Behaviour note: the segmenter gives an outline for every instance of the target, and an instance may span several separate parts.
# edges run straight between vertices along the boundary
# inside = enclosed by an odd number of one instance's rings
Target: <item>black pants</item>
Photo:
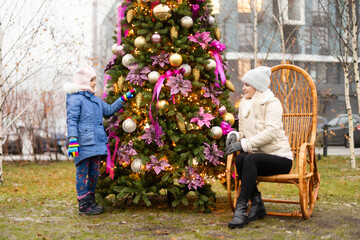
[[[259,192],[256,185],[256,180],[257,176],[267,176],[279,174],[285,174],[289,173],[292,167],[293,161],[287,158],[269,154],[261,153],[247,153],[243,152],[236,156],[235,164],[238,175],[241,180],[241,189],[239,199],[246,201],[248,201],[252,194]]]

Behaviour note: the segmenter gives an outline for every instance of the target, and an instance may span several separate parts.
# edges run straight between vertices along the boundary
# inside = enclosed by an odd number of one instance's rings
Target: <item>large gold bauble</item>
[[[215,139],[219,139],[223,136],[223,132],[221,128],[222,127],[217,126],[213,126],[215,127],[212,127],[211,132],[214,136],[212,137]]]
[[[137,37],[134,41],[134,46],[139,49],[143,48],[146,43],[146,39],[142,36]]]
[[[160,100],[158,103],[158,105],[159,109],[164,110],[168,108],[169,104],[167,100]]]
[[[182,61],[182,56],[179,54],[175,53],[171,55],[169,59],[171,66],[177,67],[181,65],[183,60]]]
[[[171,10],[169,6],[165,4],[159,4],[153,8],[153,13],[155,17],[156,18],[161,21],[168,19],[170,16],[171,18]]]
[[[224,120],[232,125],[234,124],[235,120],[235,119],[234,115],[228,112],[226,112],[223,116],[223,118]]]

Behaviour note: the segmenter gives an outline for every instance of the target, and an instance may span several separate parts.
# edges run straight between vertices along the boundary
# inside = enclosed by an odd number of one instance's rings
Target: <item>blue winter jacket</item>
[[[87,91],[81,91],[73,94],[67,94],[67,100],[66,104],[67,112],[67,133],[68,138],[73,137],[77,137],[80,148],[79,156],[74,158],[76,166],[81,161],[92,156],[107,155],[108,153],[106,145],[108,142],[107,136],[103,124],[103,116],[111,116],[122,108],[123,104],[120,98],[110,105],[101,100],[100,98],[95,96]]]

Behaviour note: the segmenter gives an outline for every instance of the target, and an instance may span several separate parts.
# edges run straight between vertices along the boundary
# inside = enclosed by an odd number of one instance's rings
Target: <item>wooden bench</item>
[[[311,216],[317,197],[319,189],[320,177],[317,167],[315,155],[315,143],[317,123],[317,94],[315,85],[310,75],[303,69],[294,65],[288,64],[283,64],[272,67],[272,71],[270,88],[281,102],[284,110],[283,117],[284,129],[288,137],[294,158],[293,168],[289,174],[283,174],[264,177],[260,175],[257,179],[258,182],[267,182],[295,184],[299,191],[299,201],[289,200],[263,199],[264,202],[286,203],[293,204],[300,204],[300,208],[290,213],[274,212],[267,212],[268,215],[299,217],[307,219]],[[235,154],[230,154],[227,158],[227,189],[229,202],[233,211],[235,210],[236,200],[240,192],[241,182],[238,178],[233,161]],[[235,170],[235,177],[232,176]],[[275,195],[277,193],[270,193]]]

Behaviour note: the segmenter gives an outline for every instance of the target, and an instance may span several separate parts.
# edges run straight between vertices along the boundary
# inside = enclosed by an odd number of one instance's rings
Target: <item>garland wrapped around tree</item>
[[[159,1],[147,0],[128,1],[119,4],[116,42],[112,48],[114,56],[106,68],[106,88],[104,96],[107,103],[112,103],[130,89],[135,88],[135,100],[128,101],[120,112],[105,121],[109,139],[109,157],[103,162],[97,191],[103,198],[112,193],[116,195],[116,200],[132,196],[134,204],[142,200],[149,206],[148,192],[157,194],[165,190],[171,198],[174,207],[181,203],[187,206],[188,202],[186,195],[192,190],[197,197],[194,205],[198,211],[209,211],[215,194],[211,189],[210,180],[217,179],[225,181],[225,138],[234,123],[234,109],[229,101],[229,92],[235,90],[226,73],[226,67],[222,58],[222,52],[226,48],[220,41],[220,31],[211,13],[212,7],[209,0],[163,0]]]

